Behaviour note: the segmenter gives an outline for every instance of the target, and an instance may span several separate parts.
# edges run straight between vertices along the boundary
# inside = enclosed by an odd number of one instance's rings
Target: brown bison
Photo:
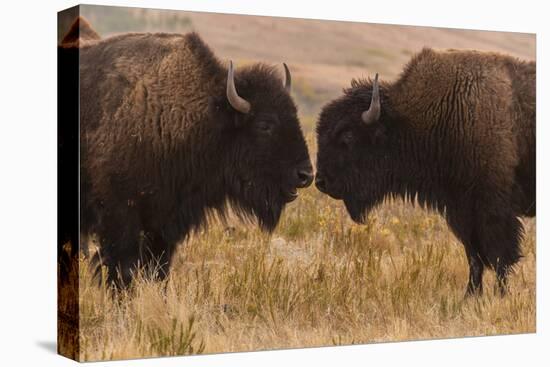
[[[505,292],[507,274],[520,257],[519,245],[523,228],[518,216],[535,216],[535,88],[536,64],[500,54],[451,50],[443,52],[425,49],[410,61],[397,81],[379,84],[377,74],[374,80],[354,80],[343,96],[324,107],[317,125],[318,151],[316,185],[318,189],[334,198],[343,200],[352,219],[361,223],[369,210],[388,197],[415,201],[444,215],[451,229],[464,245],[470,270],[467,294],[482,292],[482,271],[489,266],[496,271],[500,291]]]
[[[97,233],[99,239],[101,260],[109,267],[109,279],[125,285],[131,280],[131,271],[139,264],[159,266],[161,278],[166,275],[176,244],[181,241],[194,229],[206,224],[213,214],[224,215],[229,205],[242,219],[256,219],[261,228],[270,232],[275,228],[285,204],[297,198],[297,189],[311,185],[313,175],[307,148],[298,120],[296,107],[290,95],[291,75],[285,64],[285,82],[274,68],[263,64],[254,64],[235,71],[230,61],[226,68],[196,33],[184,34],[126,34],[101,40],[81,43],[79,47],[80,87],[81,234]]]

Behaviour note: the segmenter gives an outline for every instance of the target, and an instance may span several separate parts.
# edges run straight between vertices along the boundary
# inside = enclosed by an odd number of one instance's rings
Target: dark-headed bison
[[[307,148],[298,120],[296,107],[290,95],[290,73],[285,64],[285,82],[274,68],[261,64],[254,64],[235,71],[230,61],[226,68],[197,34],[126,34],[96,41],[83,42],[79,45],[80,83],[81,232],[98,234],[102,262],[108,266],[110,279],[126,285],[136,264],[160,266],[160,276],[166,275],[176,244],[194,229],[206,223],[213,213],[223,215],[229,205],[242,218],[255,218],[263,229],[270,231],[275,228],[285,204],[297,198],[297,189],[311,185],[313,174]]]
[[[536,64],[500,54],[451,50],[443,52],[425,49],[410,61],[397,81],[379,84],[377,80],[354,80],[343,96],[324,107],[317,126],[318,150],[316,185],[320,190],[336,199],[343,200],[352,219],[361,223],[369,210],[388,197],[399,197],[418,202],[443,214],[454,233],[464,244],[470,270],[467,294],[482,292],[482,271],[489,266],[496,271],[500,291],[505,293],[507,274],[520,257],[519,241],[522,235],[522,225],[517,216],[535,216],[535,90]]]

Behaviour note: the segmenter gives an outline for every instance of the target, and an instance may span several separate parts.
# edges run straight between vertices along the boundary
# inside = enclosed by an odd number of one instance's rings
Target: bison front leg
[[[522,229],[522,225],[518,218],[513,214],[511,210],[502,210],[500,207],[499,210],[480,212],[477,223],[477,234],[479,237],[479,246],[485,260],[496,272],[497,284],[498,290],[502,296],[507,293],[507,279],[511,270],[521,257],[520,252],[520,244]]]
[[[479,250],[479,240],[476,233],[476,225],[474,221],[475,217],[472,208],[467,208],[455,209],[460,206],[449,206],[447,214],[447,221],[450,227],[459,240],[463,243],[469,267],[469,273],[468,282],[464,298],[467,298],[476,295],[481,295],[483,290],[482,281],[485,264]]]
[[[137,213],[128,209],[123,211],[112,211],[103,217],[97,233],[100,245],[100,251],[95,260],[106,266],[108,271],[107,276],[108,285],[114,283],[117,288],[124,288],[131,282],[133,272],[139,262],[140,252],[139,244],[140,238],[140,228]]]
[[[105,237],[101,240],[106,244],[102,245],[100,257],[101,257],[101,263],[107,267],[107,280],[108,284],[113,284],[118,288],[123,288],[129,285],[132,280],[133,274],[139,263],[139,249],[137,244],[139,240],[139,236],[136,235],[135,237],[122,239],[111,240]]]
[[[149,231],[145,233],[145,239],[141,251],[142,252],[141,257],[145,266],[149,270],[149,274],[162,280],[168,276],[172,259],[175,248],[175,244],[167,241],[165,239],[159,231]]]
[[[465,297],[469,297],[475,295],[481,295],[483,291],[482,278],[484,269],[484,265],[480,255],[471,245],[465,245],[466,253],[468,261],[469,267],[469,278],[466,290]]]

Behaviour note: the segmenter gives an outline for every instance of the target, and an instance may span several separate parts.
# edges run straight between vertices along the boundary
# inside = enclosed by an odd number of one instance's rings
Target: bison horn
[[[243,98],[239,96],[236,90],[234,79],[234,73],[232,61],[230,61],[228,72],[226,94],[227,92],[227,98],[232,107],[236,110],[245,114],[249,112],[251,108],[251,106],[249,102]]]
[[[378,73],[376,73],[372,88],[373,88],[372,93],[370,108],[362,113],[361,117],[364,123],[368,125],[378,121],[381,111],[379,91]]]
[[[288,67],[285,62],[283,64],[285,71],[285,80],[284,85],[285,89],[289,94],[291,90],[291,75]]]

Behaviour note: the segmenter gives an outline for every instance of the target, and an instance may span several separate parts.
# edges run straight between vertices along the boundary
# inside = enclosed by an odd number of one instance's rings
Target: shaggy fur
[[[244,114],[233,109],[226,98],[227,71],[196,33],[186,35],[164,34],[127,34],[80,45],[81,193],[82,233],[98,233],[102,260],[108,266],[110,280],[121,279],[120,285],[130,282],[132,269],[139,264],[160,266],[160,276],[165,276],[177,243],[181,241],[193,230],[206,223],[213,213],[224,215],[228,204],[244,219],[256,218],[263,229],[270,231],[275,228],[285,204],[296,198],[296,188],[304,186],[303,173],[312,176],[308,152],[298,120],[296,108],[275,68],[260,64],[236,69],[235,82],[239,95],[249,101],[252,107],[250,113]]]
[[[483,269],[490,266],[497,272],[500,288],[504,292],[507,273],[520,257],[519,243],[523,228],[517,216],[535,216],[535,88],[536,64],[494,53],[449,50],[443,53],[425,49],[409,62],[399,79],[393,83],[382,83],[380,87],[382,111],[380,119],[372,125],[363,124],[360,114],[369,108],[373,83],[368,80],[354,80],[343,96],[324,107],[317,126],[318,142],[317,179],[320,190],[338,199],[343,199],[350,215],[356,221],[361,222],[369,210],[388,197],[399,197],[418,202],[443,214],[456,235],[464,244],[470,267],[468,293],[480,292]]]

